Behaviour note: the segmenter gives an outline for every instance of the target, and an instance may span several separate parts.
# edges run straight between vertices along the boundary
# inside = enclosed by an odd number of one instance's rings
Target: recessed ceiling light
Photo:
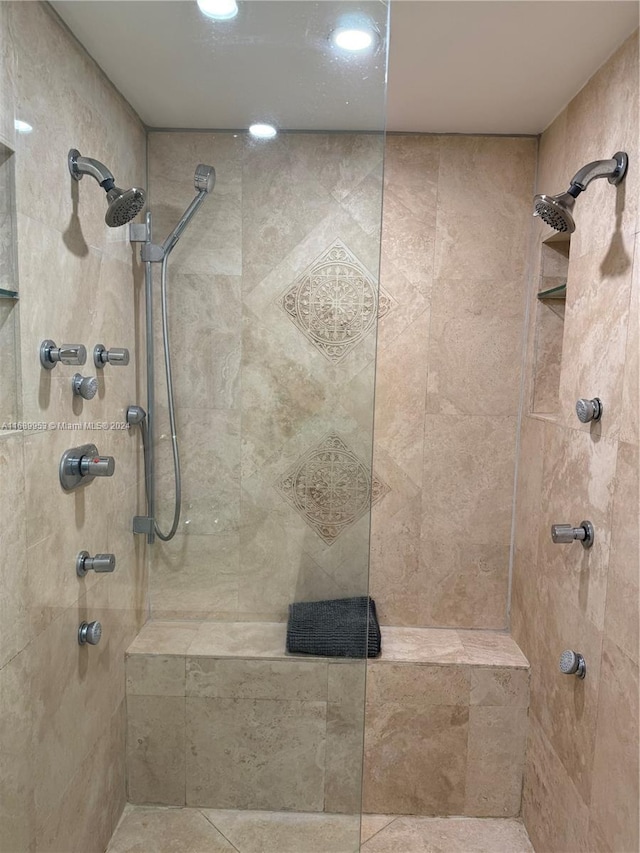
[[[229,20],[235,17],[238,13],[238,8],[236,0],[197,0],[197,3],[202,13],[208,17],[217,20]]]
[[[361,52],[371,47],[374,41],[374,34],[372,30],[359,28],[349,28],[343,27],[335,30],[331,35],[331,39],[336,46],[343,50],[351,52]]]
[[[18,119],[14,119],[14,127],[17,132],[27,134],[32,132],[33,128],[31,125],[26,122],[22,121]]]
[[[277,133],[277,131],[275,127],[269,124],[261,123],[255,123],[250,126],[249,129],[250,134],[256,138],[263,139],[271,139],[275,137]]]

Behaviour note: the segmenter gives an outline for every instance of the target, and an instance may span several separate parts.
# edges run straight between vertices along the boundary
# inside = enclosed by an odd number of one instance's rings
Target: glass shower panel
[[[216,184],[169,260],[169,319],[184,504],[177,536],[169,542],[156,541],[151,550],[151,618],[158,620],[201,620],[214,623],[211,644],[199,660],[194,684],[208,678],[207,709],[193,726],[210,726],[187,773],[187,805],[269,811],[290,844],[303,825],[284,812],[314,813],[326,821],[327,843],[334,852],[358,850],[363,731],[365,660],[287,654],[285,640],[289,606],[295,602],[344,599],[368,594],[370,506],[389,490],[371,467],[377,318],[393,310],[393,300],[379,289],[387,8],[381,3],[250,2],[241,4],[242,28],[228,28],[229,72],[216,86],[243,68],[244,84],[260,90],[262,71],[277,68],[283,39],[297,41],[296,67],[281,65],[281,85],[261,93],[261,110],[252,117],[278,127],[275,139],[256,139],[244,130],[217,130],[216,115],[202,115],[202,129],[149,132],[149,194],[156,242],[172,229],[193,196],[193,172],[198,162],[215,166]],[[174,488],[158,294],[159,274],[155,291],[157,515],[164,530],[171,525]],[[330,33],[342,24],[366,19],[375,32],[375,48],[358,56],[334,48]],[[223,28],[215,25],[219,47]]]

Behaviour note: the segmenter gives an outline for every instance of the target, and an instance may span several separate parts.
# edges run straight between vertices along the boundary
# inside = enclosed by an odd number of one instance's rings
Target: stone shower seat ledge
[[[313,661],[330,660],[334,663],[353,663],[353,659],[316,657],[304,655],[290,655],[285,650],[286,624],[267,622],[182,622],[151,620],[144,626],[127,651],[127,655],[151,655],[272,660]],[[472,630],[390,627],[382,626],[382,656],[376,659],[370,659],[370,663],[398,663],[529,669],[529,663],[515,641],[505,632],[486,630]]]

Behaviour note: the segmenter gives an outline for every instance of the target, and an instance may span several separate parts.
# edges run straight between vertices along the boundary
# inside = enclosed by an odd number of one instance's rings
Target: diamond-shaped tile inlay
[[[283,496],[326,543],[332,544],[344,530],[357,521],[369,510],[369,506],[380,500],[390,489],[375,476],[371,477],[370,470],[337,434],[330,434],[317,446],[304,454],[292,468],[276,483],[276,487]]]
[[[385,315],[393,305],[391,297],[378,287],[374,277],[343,242],[337,240],[314,261],[280,299],[280,304],[292,321],[315,347],[330,361],[337,364],[362,341],[374,327],[377,318]]]

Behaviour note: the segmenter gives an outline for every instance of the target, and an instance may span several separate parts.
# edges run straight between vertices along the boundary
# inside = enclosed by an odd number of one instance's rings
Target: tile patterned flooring
[[[107,849],[107,853],[234,853],[356,853],[359,818],[352,816],[325,814],[245,811],[127,806],[121,821]],[[362,822],[362,853],[535,853],[523,824],[518,819],[409,817],[386,815],[364,815]]]

